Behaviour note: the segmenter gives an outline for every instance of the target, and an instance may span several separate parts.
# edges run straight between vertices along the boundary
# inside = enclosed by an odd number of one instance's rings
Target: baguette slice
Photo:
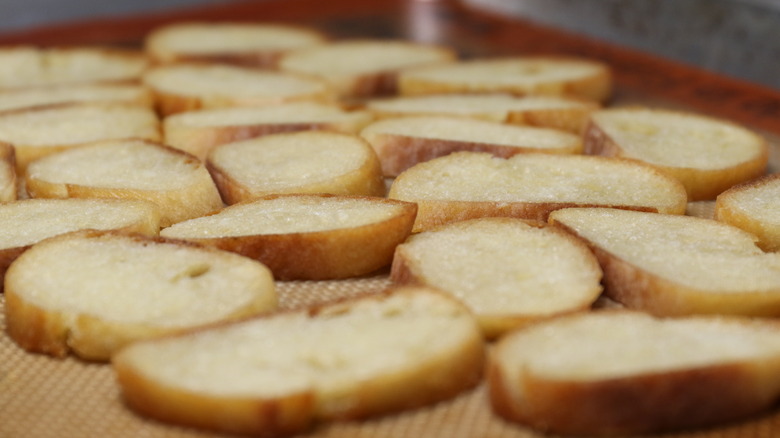
[[[115,351],[128,343],[190,328],[273,310],[276,305],[276,292],[271,272],[260,263],[226,252],[137,235],[87,230],[58,236],[39,242],[19,256],[9,268],[5,278],[6,322],[9,335],[25,350],[61,357],[71,352],[82,358],[92,360],[108,360]]]
[[[271,134],[307,130],[326,130],[356,134],[373,119],[368,111],[347,111],[335,105],[312,102],[295,102],[265,107],[249,107],[221,108],[180,113],[165,118],[163,122],[165,143],[189,152],[203,160],[214,147],[223,144]]]
[[[287,312],[193,332],[189,334],[136,343],[119,352],[112,361],[126,403],[138,412],[164,421],[214,430],[264,436],[290,435],[304,431],[318,421],[358,419],[421,406],[449,398],[480,382],[484,358],[484,345],[474,318],[460,303],[437,291],[425,288],[402,288],[393,291],[295,312]]]
[[[396,94],[396,78],[400,70],[414,66],[453,62],[458,57],[452,49],[441,46],[398,40],[383,40],[359,39],[338,41],[292,51],[284,55],[279,61],[278,67],[283,71],[293,72],[321,77],[333,85],[340,97],[361,97]]]
[[[153,62],[163,64],[170,63],[193,62],[221,63],[253,67],[274,67],[281,56],[288,51],[326,42],[326,37],[321,32],[301,26],[264,23],[217,22],[180,22],[159,27],[148,34],[145,40],[145,51]]]
[[[644,313],[612,310],[562,317],[515,332],[500,340],[491,352],[488,380],[493,409],[503,417],[550,433],[578,436],[628,436],[710,426],[748,418],[771,407],[780,391],[780,326],[773,320],[712,317],[692,317],[676,319],[656,319]]]
[[[16,164],[15,151],[12,145],[8,143],[0,142],[0,203],[17,200],[19,189],[18,177],[16,169]]]
[[[146,57],[142,52],[115,49],[84,47],[60,48],[43,48],[31,46],[0,47],[0,89],[24,88],[67,84],[137,82],[149,64]]]
[[[579,134],[583,131],[591,112],[599,108],[599,105],[591,101],[554,96],[516,96],[494,93],[456,94],[447,94],[403,96],[368,100],[363,106],[379,119],[409,116],[449,116],[468,117],[491,121],[556,129]]]
[[[513,218],[481,218],[447,225],[415,235],[397,247],[392,265],[391,278],[394,282],[428,285],[449,292],[468,306],[477,317],[486,338],[496,338],[510,331],[560,314],[588,310],[601,293],[601,270],[595,257],[582,242],[554,228]]]
[[[427,66],[407,69],[399,75],[398,82],[399,93],[406,96],[451,93],[507,93],[520,96],[536,95],[551,96],[568,96],[599,102],[605,101],[610,97],[612,86],[611,71],[607,65],[599,61],[579,58],[520,56],[468,60],[437,66]]]
[[[297,101],[309,101],[332,102],[335,98],[333,91],[327,83],[315,77],[225,65],[211,64],[178,64],[154,67],[143,76],[143,83],[153,91],[158,111],[164,116],[190,110],[239,106],[252,106],[269,105]]]
[[[145,234],[152,236],[158,234],[160,217],[155,204],[140,200],[105,199],[28,199],[0,204],[0,279],[2,279],[9,265],[23,252],[34,244],[47,238],[73,231],[85,229],[108,230],[115,230]]]
[[[382,196],[385,192],[385,186],[378,157],[369,144],[357,136],[325,131],[303,131],[299,132],[276,134],[222,145],[212,150],[207,159],[206,164],[226,203],[230,204],[255,199],[271,194],[294,193],[326,193],[340,195]]]
[[[215,214],[178,223],[161,231],[162,236],[187,240],[233,252],[258,260],[269,267],[276,278],[282,280],[305,279],[317,280],[353,277],[371,273],[391,263],[395,247],[409,236],[416,212],[414,204],[380,198],[314,195],[271,196],[250,202],[233,205]]]
[[[56,154],[37,160],[29,166],[26,176],[26,188],[32,198],[118,198],[141,199],[153,202],[160,209],[160,226],[167,226],[176,222],[200,216],[222,208],[223,205],[216,187],[203,163],[185,152],[156,143],[138,140],[100,142]]]
[[[596,254],[604,272],[605,294],[629,308],[639,309],[660,316],[676,316],[698,314],[726,314],[756,316],[780,316],[780,253],[763,253],[755,244],[755,236],[727,224],[709,219],[678,215],[668,215],[607,209],[566,209],[550,214],[550,221],[585,240]]]
[[[647,108],[615,108],[596,111],[591,116],[591,121],[585,133],[584,141],[586,153],[630,158],[647,162],[681,181],[686,188],[690,201],[713,200],[720,193],[734,185],[760,176],[766,171],[769,147],[765,140],[753,132],[724,120],[711,118],[691,113]]]
[[[0,141],[11,143],[15,149],[17,167],[21,174],[31,162],[48,155],[99,141],[129,138],[136,138],[157,141],[161,139],[160,124],[156,114],[150,107],[132,104],[105,102],[81,102],[69,104],[61,104],[0,112]]]
[[[582,142],[579,136],[573,134],[551,129],[509,125],[496,122],[465,118],[434,116],[411,116],[377,121],[365,127],[359,134],[368,141],[377,153],[382,166],[383,175],[396,176],[413,165],[458,151],[488,152],[495,156],[505,158],[522,153],[534,152],[556,154],[574,154],[582,152]]]
[[[686,206],[686,192],[679,182],[649,166],[633,161],[610,158],[574,155],[522,154],[506,159],[494,157],[487,153],[458,152],[418,164],[399,175],[392,183],[388,197],[417,203],[419,210],[413,231],[422,231],[444,223],[487,216],[504,216],[545,221],[552,211],[562,208],[576,206],[603,206],[677,214],[684,214]]]
[[[108,83],[89,83],[78,85],[62,85],[17,89],[0,91],[0,111],[10,110],[69,103],[92,102],[117,102],[152,107],[153,99],[150,91],[138,84]]]
[[[773,174],[735,186],[717,196],[715,206],[715,216],[717,220],[730,224],[751,233],[758,237],[757,245],[766,251],[780,251],[780,174]]]

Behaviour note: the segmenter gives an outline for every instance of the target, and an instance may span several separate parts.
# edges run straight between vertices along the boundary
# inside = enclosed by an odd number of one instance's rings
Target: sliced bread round
[[[65,234],[39,242],[19,256],[8,269],[5,279],[5,302],[6,324],[9,336],[24,349],[61,357],[71,352],[83,358],[93,360],[108,360],[114,352],[126,344],[147,338],[273,310],[276,306],[275,285],[270,271],[260,263],[230,253],[172,241],[122,233],[88,230]]]
[[[336,105],[313,102],[295,102],[264,107],[245,107],[223,108],[185,112],[166,117],[163,124],[165,143],[191,153],[204,161],[211,149],[218,145],[276,133],[310,130],[326,130],[356,134],[373,119],[368,111],[347,111]]]
[[[318,421],[359,419],[422,406],[446,399],[476,385],[481,379],[484,360],[484,345],[474,318],[464,306],[444,294],[425,288],[404,288],[301,311],[279,313],[182,335],[135,343],[119,352],[112,361],[124,399],[136,411],[159,420],[213,430],[262,436],[280,436],[304,432]]]
[[[398,80],[399,93],[403,95],[503,92],[521,96],[531,95],[571,96],[599,102],[604,101],[611,95],[612,89],[611,71],[608,65],[596,60],[567,57],[553,57],[518,56],[466,60],[445,65],[410,68],[401,73]]]
[[[385,186],[378,157],[370,145],[358,136],[326,131],[301,131],[292,133],[275,134],[218,146],[209,153],[206,163],[226,203],[230,204],[258,198],[270,194],[293,193],[326,193],[340,195],[382,196],[385,192]]]
[[[274,67],[279,57],[288,51],[326,42],[326,37],[320,32],[306,27],[280,24],[239,22],[204,22],[190,21],[164,25],[154,29],[145,37],[145,51],[152,61],[157,63],[201,62],[230,64],[255,67]]]
[[[735,186],[717,196],[715,206],[715,218],[719,220],[745,230],[758,237],[758,246],[767,251],[780,251],[780,174],[773,174]]]
[[[334,101],[334,95],[330,86],[325,82],[315,77],[235,66],[212,64],[176,64],[155,67],[146,72],[143,78],[144,84],[152,90],[158,110],[163,116],[190,110],[237,106],[255,106],[276,104],[295,101]]]
[[[550,214],[550,221],[585,240],[597,256],[604,272],[605,294],[627,307],[642,310],[659,316],[675,316],[697,314],[726,314],[756,316],[780,316],[780,253],[765,253],[756,246],[754,236],[736,227],[714,220],[682,215],[671,215],[600,208],[559,210]]]
[[[160,231],[162,236],[183,239],[235,252],[262,262],[273,271],[275,278],[282,280],[299,279],[322,279],[345,278],[369,274],[390,264],[396,246],[405,240],[410,234],[416,211],[415,204],[381,198],[320,195],[286,195],[265,197],[255,201],[232,205],[215,214],[182,222]]]
[[[527,153],[504,159],[486,153],[468,152],[458,152],[415,165],[399,175],[393,182],[388,197],[417,203],[419,208],[414,231],[420,231],[445,223],[486,216],[505,216],[546,221],[550,212],[561,208],[575,206],[605,206],[679,214],[684,214],[687,202],[685,190],[678,181],[650,166],[634,161],[592,156]]]
[[[150,91],[138,84],[112,83],[86,83],[73,85],[62,85],[28,88],[5,90],[0,91],[0,111],[3,111],[68,103],[93,102],[115,102],[140,105],[151,107],[154,102]]]
[[[182,151],[156,143],[139,140],[121,140],[101,142],[47,156],[30,164],[26,176],[26,189],[32,198],[118,198],[141,199],[153,202],[159,209],[161,226],[200,216],[222,208],[223,204],[218,191],[203,163],[193,156]]]
[[[19,187],[19,183],[16,165],[15,150],[11,144],[0,141],[0,202],[7,202],[16,200],[18,197]]]
[[[481,218],[447,225],[414,235],[396,248],[390,278],[397,283],[421,284],[434,287],[450,293],[463,302],[475,313],[486,338],[496,338],[511,330],[565,313],[589,310],[601,293],[601,270],[595,257],[583,243],[569,235],[540,223],[533,223],[513,218]]]
[[[656,319],[644,313],[612,310],[561,317],[510,334],[500,340],[492,351],[488,378],[490,398],[494,410],[504,418],[550,433],[571,436],[632,436],[711,426],[748,418],[772,407],[780,391],[780,326],[773,320],[706,317]]]
[[[370,124],[360,131],[360,136],[367,140],[377,153],[382,166],[383,173],[387,176],[396,176],[413,165],[458,151],[488,152],[495,156],[505,158],[522,153],[535,152],[557,154],[574,154],[582,151],[582,142],[579,136],[569,133],[551,129],[509,125],[503,123],[466,118],[438,116],[411,116],[380,120]]]
[[[340,97],[362,97],[396,93],[396,76],[400,70],[413,66],[446,63],[456,59],[456,54],[452,49],[441,46],[418,43],[410,41],[358,39],[360,40],[342,40],[289,52],[280,59],[278,66],[280,70],[317,76],[323,78],[333,85]]]
[[[586,153],[630,158],[640,160],[652,165],[680,180],[685,185],[690,201],[713,200],[720,193],[732,186],[764,174],[768,161],[768,145],[762,137],[744,128],[725,120],[706,117],[698,114],[668,110],[644,108],[612,108],[594,112],[585,133],[584,144]]]

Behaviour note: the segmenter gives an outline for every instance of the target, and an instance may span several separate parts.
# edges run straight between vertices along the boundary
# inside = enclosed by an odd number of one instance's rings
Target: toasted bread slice
[[[154,63],[200,62],[229,64],[254,67],[274,67],[280,56],[288,51],[323,43],[327,40],[324,34],[314,29],[301,26],[265,23],[213,22],[180,22],[156,28],[148,34],[145,40],[145,51]]]
[[[546,221],[550,212],[561,208],[575,206],[604,206],[678,214],[684,214],[687,202],[685,190],[679,182],[649,166],[638,162],[611,158],[574,155],[559,155],[530,153],[516,155],[508,159],[498,158],[486,153],[468,152],[458,152],[418,164],[399,175],[392,183],[388,197],[417,203],[419,208],[414,231],[422,231],[441,224],[485,216],[505,216]]]
[[[747,418],[771,407],[780,392],[780,328],[776,321],[758,319],[714,317],[699,317],[656,319],[644,313],[612,310],[561,317],[510,334],[500,340],[492,351],[488,378],[492,407],[503,417],[550,433],[581,436],[627,436],[709,426]]]
[[[411,116],[377,121],[367,126],[359,134],[370,143],[379,157],[384,175],[389,176],[396,176],[413,165],[458,151],[486,152],[499,157],[507,158],[520,153],[535,152],[557,154],[574,154],[582,151],[582,142],[579,136],[569,133],[551,129],[508,125],[503,123],[466,118],[435,116]]]
[[[560,314],[588,310],[601,293],[601,270],[595,257],[581,241],[554,228],[513,218],[481,218],[446,225],[413,236],[397,247],[392,265],[391,278],[394,282],[429,285],[450,293],[463,302],[474,312],[486,337],[495,338],[507,332]]]
[[[113,353],[124,345],[142,339],[269,311],[276,308],[275,285],[270,271],[260,263],[226,252],[146,236],[88,230],[58,236],[39,242],[19,256],[9,268],[5,278],[5,305],[7,330],[11,338],[25,350],[61,357],[71,352],[83,358],[93,360],[108,360]]]
[[[347,111],[336,105],[312,102],[295,102],[265,107],[247,107],[225,108],[185,112],[166,117],[163,124],[165,143],[186,151],[204,160],[213,147],[223,144],[276,133],[306,130],[326,130],[356,134],[373,119],[368,111]]]
[[[18,198],[19,186],[16,168],[15,150],[12,145],[8,143],[0,142],[0,202],[7,202],[16,200]]]
[[[150,91],[138,84],[110,83],[64,85],[5,90],[0,91],[0,111],[4,111],[69,103],[94,102],[117,102],[141,105],[151,107],[154,102]]]
[[[361,97],[396,94],[396,78],[399,71],[405,68],[416,66],[453,62],[457,57],[452,49],[443,46],[423,44],[409,41],[359,39],[357,40],[342,40],[289,52],[280,58],[278,66],[282,71],[286,71],[318,76],[323,78],[333,85],[341,97]]]
[[[714,212],[716,219],[737,227],[749,232],[758,238],[757,245],[766,251],[780,251],[780,174],[773,174],[730,188],[716,197]]]
[[[148,66],[148,60],[143,53],[136,51],[103,48],[85,47],[57,48],[43,48],[31,46],[0,47],[0,89],[24,88],[68,84],[123,82],[138,82],[141,76]]]
[[[82,102],[0,112],[0,140],[12,144],[15,149],[17,167],[21,174],[30,162],[48,155],[99,141],[114,139],[135,138],[157,141],[161,138],[159,118],[151,108],[139,105],[107,102]]]
[[[645,108],[613,108],[594,112],[584,137],[585,153],[632,158],[646,162],[677,178],[685,186],[691,201],[712,200],[720,193],[732,186],[764,174],[768,161],[768,145],[762,137],[744,128],[727,121],[684,112]]]
[[[506,94],[495,93],[453,94],[402,96],[369,100],[363,106],[379,119],[409,116],[451,116],[466,117],[513,124],[557,129],[579,134],[583,131],[591,112],[601,107],[594,102],[557,96],[514,96]]]
[[[160,212],[160,225],[163,226],[209,213],[222,208],[223,204],[214,183],[202,162],[189,154],[157,143],[137,140],[99,142],[94,144],[48,156],[31,163],[26,174],[26,189],[33,198],[122,198],[147,200],[156,204]]]
[[[600,102],[606,101],[611,95],[612,87],[611,71],[608,65],[596,60],[568,57],[552,57],[518,56],[466,60],[446,65],[409,68],[400,74],[398,80],[399,93],[403,95],[417,95],[451,93],[476,93],[497,92],[523,96],[532,95],[567,96]]]
[[[427,288],[403,288],[392,291],[310,309],[250,319],[188,334],[135,343],[119,352],[112,361],[125,400],[134,410],[160,420],[214,430],[265,436],[289,435],[304,431],[317,421],[358,419],[421,406],[452,397],[480,382],[484,358],[484,345],[474,318],[464,306],[446,295]]]
[[[371,273],[391,264],[395,247],[409,236],[416,212],[415,204],[378,198],[320,195],[286,195],[266,197],[255,201],[233,205],[215,214],[178,223],[161,231],[163,236],[187,240],[233,252],[259,260],[270,268],[276,278],[281,280],[302,279],[316,280],[353,277]]]
[[[755,236],[727,224],[709,219],[678,215],[668,215],[607,209],[566,209],[550,214],[550,221],[585,240],[595,251],[604,272],[605,294],[629,308],[640,309],[660,316],[673,316],[697,314],[726,314],[760,316],[780,316],[780,254],[763,252],[755,244]]]
[[[227,65],[207,64],[176,64],[156,67],[147,71],[143,78],[144,84],[152,90],[158,111],[164,116],[181,112],[202,109],[238,106],[252,106],[269,105],[297,101],[314,101],[329,102],[335,99],[333,91],[327,83],[317,78],[313,77]]]
[[[384,196],[385,186],[379,161],[372,147],[358,136],[326,131],[302,131],[291,133],[275,134],[223,145],[212,150],[207,159],[207,165],[226,203],[230,204],[255,199],[270,194],[293,193],[325,193],[343,195]]]
[[[156,204],[141,200],[109,199],[27,199],[0,204],[0,281],[3,277],[8,267],[18,256],[32,245],[47,238],[73,231],[85,229],[106,230],[116,230],[151,235],[157,235],[160,228],[160,219]]]

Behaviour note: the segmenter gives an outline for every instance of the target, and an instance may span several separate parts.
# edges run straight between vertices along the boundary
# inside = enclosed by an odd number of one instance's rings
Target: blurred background
[[[780,0],[461,0],[471,5],[553,26],[653,53],[727,75],[775,88],[780,90]],[[232,0],[0,0],[0,32],[5,33],[28,28],[71,21],[161,11],[203,4],[227,3]]]

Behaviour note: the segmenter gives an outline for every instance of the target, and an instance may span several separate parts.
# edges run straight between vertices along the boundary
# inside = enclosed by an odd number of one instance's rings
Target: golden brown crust
[[[550,380],[527,371],[505,369],[493,359],[489,364],[488,379],[491,406],[496,413],[508,420],[521,423],[546,432],[571,435],[630,435],[708,426],[744,418],[767,409],[773,402],[774,394],[761,387],[761,379],[768,371],[757,365],[742,362],[696,367],[681,370],[642,374],[633,376],[592,381]],[[510,372],[520,374],[519,388],[505,375]]]
[[[634,160],[645,162],[681,182],[686,189],[689,201],[713,200],[722,192],[735,185],[758,177],[765,174],[769,157],[769,146],[764,139],[756,137],[760,143],[760,152],[751,159],[726,168],[712,169],[704,169],[689,167],[668,166],[647,162],[640,159]],[[584,153],[601,156],[631,158],[626,156],[622,147],[595,123],[591,120],[587,125],[583,133]]]
[[[410,233],[417,209],[416,204],[380,198],[371,198],[372,202],[379,202],[397,205],[403,208],[398,214],[386,220],[358,227],[344,228],[316,232],[241,236],[231,237],[197,238],[187,239],[197,243],[237,253],[259,261],[268,266],[277,280],[291,280],[300,279],[317,280],[347,278],[369,274],[390,264],[396,246],[405,240]],[[272,195],[260,199],[274,199],[280,196]],[[332,195],[317,195],[325,198]]]

